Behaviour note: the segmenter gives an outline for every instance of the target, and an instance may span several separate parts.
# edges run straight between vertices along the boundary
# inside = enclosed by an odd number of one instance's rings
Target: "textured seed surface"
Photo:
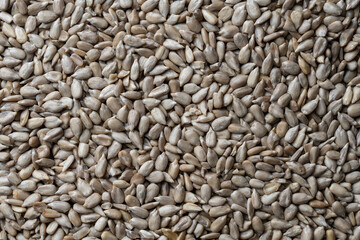
[[[360,0],[224,0],[56,0],[52,1],[0,0],[0,239],[55,239],[78,240],[153,239],[172,240],[215,239],[226,240],[243,239],[360,240],[360,49]]]

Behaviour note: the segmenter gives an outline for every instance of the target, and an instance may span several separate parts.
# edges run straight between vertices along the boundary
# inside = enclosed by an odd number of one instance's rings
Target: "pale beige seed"
[[[219,232],[224,225],[225,225],[227,217],[225,216],[223,216],[218,218],[214,221],[213,221],[210,227],[212,232]]]
[[[256,19],[260,17],[261,13],[260,8],[259,10],[259,6],[255,0],[247,0],[246,3],[246,9],[248,14],[252,19]]]
[[[114,240],[118,238],[110,232],[108,231],[104,231],[103,233],[102,231],[101,238],[103,240]]]
[[[349,106],[347,111],[349,115],[349,116],[354,117],[356,117],[360,115],[359,107],[360,105],[356,104],[351,105]]]
[[[211,12],[207,10],[202,10],[202,13],[206,21],[211,24],[214,25],[217,23],[217,17]]]
[[[167,206],[160,207],[159,210],[159,215],[163,217],[166,217],[171,216],[176,213],[180,210],[180,208],[172,205],[165,205]]]
[[[99,204],[101,200],[101,196],[97,193],[94,193],[87,198],[86,199],[84,203],[84,207],[88,208],[92,208]]]

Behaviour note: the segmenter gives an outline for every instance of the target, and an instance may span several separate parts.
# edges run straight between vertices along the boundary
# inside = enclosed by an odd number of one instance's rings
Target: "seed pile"
[[[359,0],[245,0],[176,0],[41,0],[0,0],[0,39],[0,239],[87,239],[156,239],[165,240],[216,239],[307,240],[360,239],[360,169],[359,165],[360,123],[360,52]]]

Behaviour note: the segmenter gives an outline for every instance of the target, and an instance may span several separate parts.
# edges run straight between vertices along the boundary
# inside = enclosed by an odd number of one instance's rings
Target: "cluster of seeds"
[[[208,239],[313,240],[360,239],[360,57],[360,41],[359,0],[84,0],[0,0],[0,239],[88,240],[143,239],[177,240]]]

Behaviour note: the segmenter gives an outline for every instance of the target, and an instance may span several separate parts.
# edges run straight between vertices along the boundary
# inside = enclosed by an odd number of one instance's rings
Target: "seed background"
[[[159,239],[163,240],[188,239],[302,239],[360,239],[359,128],[360,104],[359,47],[360,39],[359,16],[359,0],[245,0],[178,0],[56,0],[52,1],[0,0],[0,239]]]

